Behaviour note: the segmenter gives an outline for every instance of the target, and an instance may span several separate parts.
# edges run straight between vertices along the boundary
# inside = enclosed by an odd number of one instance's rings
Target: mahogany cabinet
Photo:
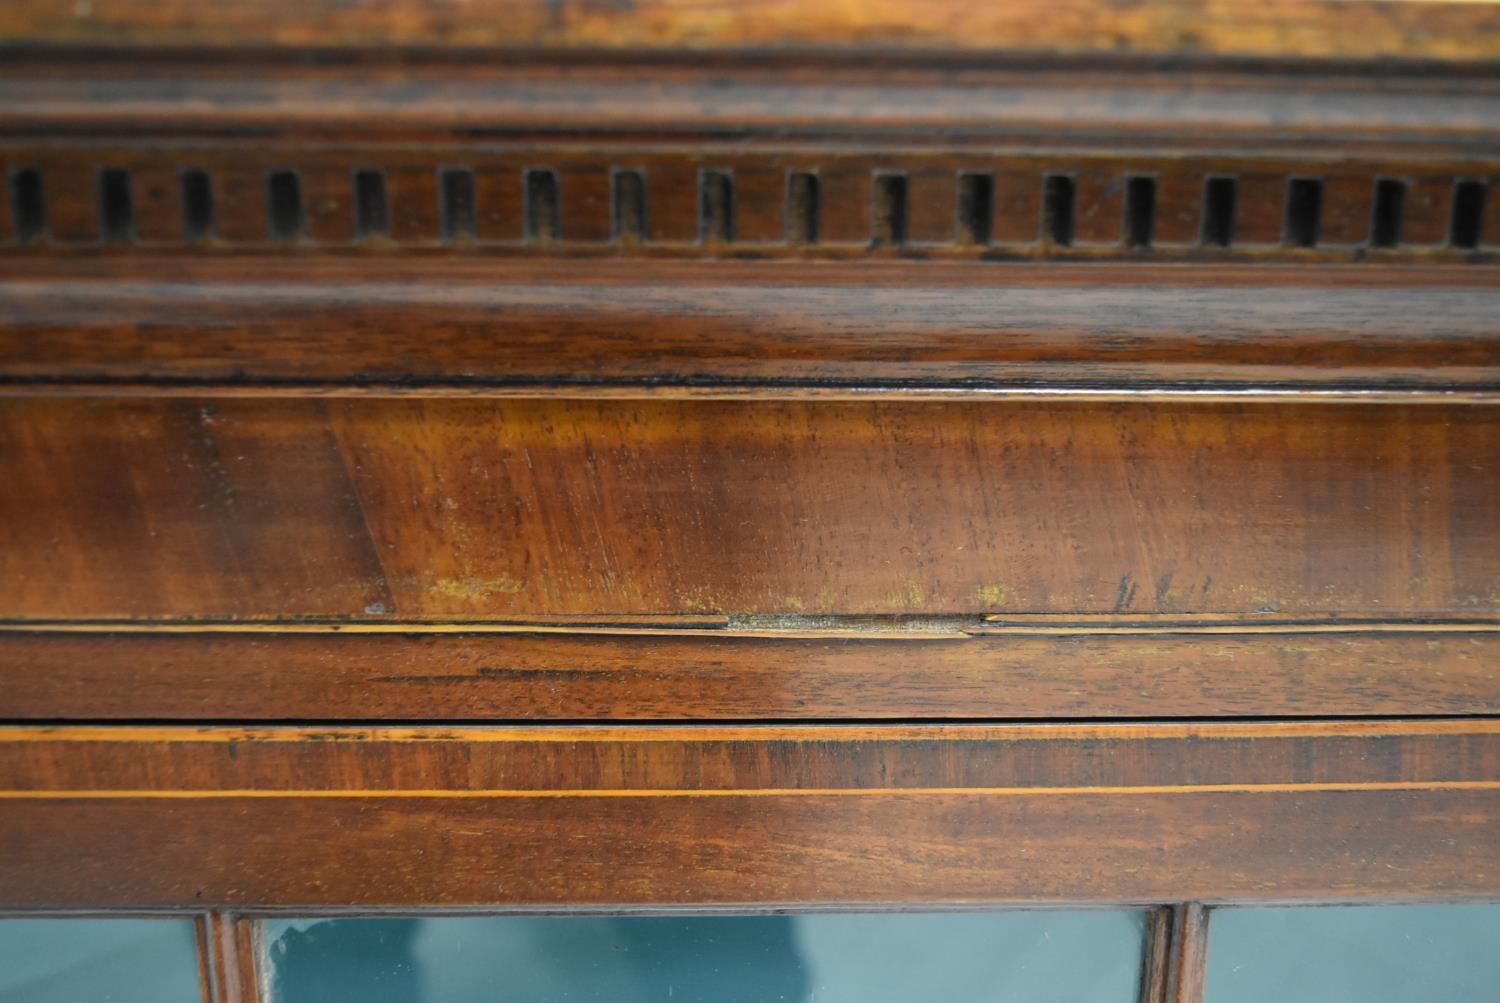
[[[629,3],[27,1],[0,9],[0,904],[0,1001],[82,999],[102,985],[233,1003],[311,999],[710,999],[1342,1000],[1384,990],[1492,999],[1500,919],[1500,7],[1483,3],[1178,1]]]

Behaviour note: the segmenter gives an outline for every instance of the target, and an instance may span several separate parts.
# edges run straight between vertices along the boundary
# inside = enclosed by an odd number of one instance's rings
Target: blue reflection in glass
[[[1206,1003],[1323,1003],[1348,1000],[1364,1003],[1461,1003],[1500,1000],[1500,906],[1448,905],[1440,906],[1371,906],[1217,909],[1210,913]]]
[[[191,919],[20,918],[0,920],[0,1003],[197,1003],[201,996],[195,927]]]
[[[895,1003],[899,1001],[1024,1001],[1028,1003],[1133,1003],[1138,993],[1145,918],[1138,912],[1075,912],[876,914],[662,917],[548,917],[530,916],[271,921],[265,931],[273,1003],[482,1003],[549,1003],[553,1001],[776,1003]]]

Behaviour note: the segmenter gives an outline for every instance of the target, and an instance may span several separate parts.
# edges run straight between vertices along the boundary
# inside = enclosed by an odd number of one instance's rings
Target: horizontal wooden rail
[[[0,907],[298,907],[925,902],[1022,902],[1475,897],[1500,892],[1500,724],[1491,721],[1357,723],[958,727],[407,729],[0,728]]]
[[[1492,630],[1435,630],[1431,625],[1366,623],[1353,629],[1178,633],[1170,627],[1119,633],[1065,627],[1000,629],[981,636],[864,630],[760,631],[643,628],[593,630],[472,624],[203,625],[155,623],[0,630],[0,715],[19,719],[336,721],[985,719],[1477,715],[1500,715],[1500,634]]]
[[[69,0],[37,0],[6,10],[0,20],[0,39],[12,45],[225,48],[278,46],[315,51],[332,47],[435,47],[441,50],[557,48],[587,50],[833,49],[854,52],[959,50],[1126,53],[1151,56],[1205,54],[1250,57],[1461,59],[1494,59],[1497,16],[1484,4],[1316,0],[1270,0],[1252,5],[1226,0],[1179,0],[1123,7],[1103,0],[1059,0],[976,6],[963,0],[919,0],[900,4],[808,2],[800,0],[733,0],[708,6],[676,0],[638,0],[626,9],[575,3],[562,8],[542,0],[512,0],[502,18],[484,17],[461,6],[429,0],[395,0],[377,5],[350,5],[331,0],[311,0],[292,9],[239,2],[209,13],[192,3],[116,0],[101,8],[80,9]]]
[[[1500,118],[1493,75],[1452,66],[1402,73],[1388,65],[1375,88],[1369,69],[1328,66],[1293,73],[1205,66],[1186,76],[1177,68],[1120,59],[988,60],[957,56],[841,60],[795,53],[722,56],[712,64],[668,58],[612,64],[587,59],[530,59],[521,64],[449,53],[433,58],[404,53],[399,68],[355,68],[336,58],[318,62],[261,52],[248,56],[95,52],[90,59],[12,54],[0,77],[0,130],[23,139],[45,128],[53,141],[88,137],[96,149],[105,137],[139,148],[142,132],[161,141],[192,134],[200,156],[207,132],[215,137],[249,136],[303,150],[324,140],[305,131],[310,127],[344,133],[329,145],[343,145],[350,136],[415,133],[446,149],[464,143],[469,130],[484,129],[486,141],[499,134],[589,137],[589,147],[601,151],[641,137],[724,145],[726,134],[821,142],[853,135],[898,149],[960,147],[1016,149],[1046,132],[1067,149],[1160,151],[1163,146],[1258,157],[1291,151],[1330,160],[1329,148],[1420,159],[1441,150],[1454,157],[1492,149]]]
[[[682,387],[684,394],[722,386],[957,387],[1232,388],[1489,389],[1500,387],[1500,342],[1494,328],[1500,293],[1491,270],[1331,266],[1298,269],[1164,266],[803,265],[592,262],[566,268],[523,261],[353,261],[327,257],[308,261],[190,259],[9,262],[0,283],[0,367],[9,391],[23,384],[206,383],[252,391],[257,384],[387,387],[396,392],[445,385],[462,389],[569,386],[578,394],[597,384]]]

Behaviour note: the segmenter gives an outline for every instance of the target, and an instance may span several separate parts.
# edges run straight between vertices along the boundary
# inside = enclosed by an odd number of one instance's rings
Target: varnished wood
[[[1500,739],[1491,723],[1371,724],[922,730],[826,729],[700,733],[683,730],[383,733],[102,730],[6,731],[5,809],[0,818],[0,905],[8,907],[244,905],[301,907],[447,905],[1136,901],[1494,896],[1500,861]],[[480,779],[493,755],[548,752],[566,788],[530,788],[549,773],[544,761]],[[293,773],[255,780],[267,754],[302,760]],[[778,753],[778,744],[798,735],[815,743]],[[1021,786],[964,786],[1010,779]],[[1043,739],[1023,753],[1024,734]]]
[[[1456,184],[1500,184],[1493,81],[1480,67],[1323,64],[1299,67],[1217,62],[1185,66],[1117,57],[956,58],[953,52],[854,60],[810,50],[724,54],[709,63],[633,53],[623,64],[554,49],[505,64],[435,52],[318,53],[315,59],[266,49],[206,57],[178,51],[18,51],[0,72],[0,167],[39,178],[41,224],[23,237],[0,222],[0,247],[6,257],[65,255],[84,249],[106,254],[336,253],[678,258],[1121,260],[1494,264],[1500,199],[1458,200]],[[383,178],[391,225],[371,235],[355,226],[353,177],[366,169]],[[1048,176],[1071,177],[1078,225],[1070,240],[1044,232],[1041,194]],[[699,187],[705,169],[733,192],[733,225],[705,241]],[[98,171],[121,171],[132,224],[113,236],[103,230]],[[1289,240],[1290,182],[1300,177],[1322,191],[1309,242]],[[639,181],[643,204],[631,235],[617,234],[610,177],[622,169]],[[267,185],[281,174],[302,190],[301,217],[285,235],[270,220]],[[439,173],[467,171],[471,218],[456,230],[443,222]],[[525,176],[544,170],[553,188],[546,240],[528,233]],[[1236,207],[1222,241],[1208,236],[1207,186],[1212,178],[1237,186]],[[1389,239],[1375,240],[1373,193],[1381,181],[1400,183],[1407,195]],[[1132,178],[1153,187],[1144,246],[1127,232],[1123,191]],[[201,172],[210,193],[210,220],[189,227],[178,192],[182,172]],[[790,229],[787,196],[793,176],[816,179],[818,194],[806,235]],[[876,229],[875,178],[899,177],[906,194],[887,239]],[[983,177],[992,190],[979,221],[960,218],[959,177]]]
[[[1170,984],[1169,971],[1173,925],[1173,909],[1168,906],[1151,910],[1146,917],[1144,952],[1141,974],[1141,987],[1138,997],[1139,1003],[1170,1003]]]
[[[713,148],[731,148],[724,134],[793,137],[831,147],[834,139],[859,138],[865,149],[985,150],[1010,155],[1027,147],[1026,133],[1053,133],[1072,152],[1159,154],[1162,147],[1275,164],[1266,154],[1304,155],[1332,146],[1359,155],[1416,160],[1494,151],[1497,82],[1485,67],[1320,65],[1291,72],[1283,65],[1206,64],[1187,67],[1118,57],[1070,60],[935,53],[846,59],[795,51],[718,56],[715,60],[661,58],[617,63],[554,53],[521,61],[415,53],[384,61],[366,58],[284,58],[273,52],[235,55],[104,51],[82,56],[14,52],[0,70],[0,130],[18,143],[44,129],[61,145],[87,130],[95,149],[110,140],[139,148],[142,131],[184,154],[245,134],[308,152],[325,142],[398,131],[430,141],[432,150],[385,151],[407,159],[469,147],[468,130],[513,137],[545,149],[537,130],[587,141],[587,150],[603,153],[632,141],[628,137],[690,136]]]
[[[1142,633],[1126,635],[1080,633],[907,636],[839,634],[831,627],[803,632],[683,631],[579,633],[425,633],[415,624],[398,634],[284,631],[164,633],[158,624],[141,633],[0,632],[0,705],[8,719],[353,720],[692,720],[1191,717],[1500,714],[1500,634],[1424,630],[1215,634]]]
[[[139,0],[100,0],[85,10],[66,0],[34,0],[8,8],[0,18],[0,39],[13,45],[70,45],[231,47],[434,46],[447,49],[541,47],[696,50],[722,48],[829,47],[848,50],[933,49],[1137,53],[1145,55],[1207,54],[1325,58],[1494,59],[1500,29],[1495,12],[1485,4],[1314,0],[1271,0],[1250,5],[1229,0],[1168,0],[1124,6],[1096,0],[975,5],[960,0],[868,1],[851,3],[734,0],[707,6],[675,0],[639,0],[628,7],[509,0],[501,17],[484,17],[462,5],[422,0],[353,5],[317,0],[294,6],[233,2],[216,6],[211,13],[192,3]]]
[[[195,916],[206,984],[203,995],[203,1003],[256,1003],[264,997],[258,973],[259,931],[256,923],[233,914],[217,910]]]
[[[101,387],[115,382],[190,381],[253,390],[265,383],[312,386],[334,393],[341,382],[410,393],[425,388],[543,390],[550,386],[729,387],[948,387],[1067,385],[1100,389],[1171,386],[1379,388],[1493,388],[1500,384],[1500,340],[1492,336],[1500,289],[1493,270],[1366,266],[1305,268],[976,265],[718,263],[714,264],[596,262],[567,267],[524,262],[166,259],[149,260],[13,261],[0,279],[0,370],[8,380]]]
[[[220,979],[218,972],[218,960],[215,956],[216,949],[212,927],[212,913],[201,913],[193,916],[193,921],[197,952],[200,1000],[204,1003],[213,1003]]]
[[[69,726],[0,728],[0,795],[7,799],[142,798],[387,795],[405,797],[593,796],[863,794],[974,791],[1000,796],[1049,791],[1064,797],[1095,792],[1141,793],[1227,790],[1500,789],[1500,722],[1455,719],[1412,723],[1366,722],[889,726],[658,726],[386,728]]]
[[[1192,902],[1177,906],[1171,912],[1171,949],[1164,1003],[1200,1003],[1204,1000],[1207,965],[1209,911],[1200,903]]]
[[[113,257],[166,254],[199,256],[243,252],[301,257],[317,252],[380,258],[402,251],[453,257],[724,259],[1007,261],[1123,261],[1494,265],[1499,232],[1487,219],[1488,196],[1461,205],[1452,196],[1460,179],[1472,179],[1486,192],[1500,182],[1496,151],[1478,160],[1463,137],[1444,153],[1415,148],[1374,156],[1347,155],[1337,168],[1326,167],[1327,148],[1276,156],[1246,155],[1237,144],[1254,138],[1226,137],[1227,152],[1212,149],[1079,151],[1044,136],[1017,150],[1010,139],[943,149],[863,142],[811,146],[782,139],[718,145],[692,153],[651,141],[599,146],[574,142],[516,149],[486,145],[392,145],[390,138],[272,143],[258,136],[206,145],[160,136],[143,152],[134,136],[112,142],[0,144],[0,166],[40,176],[42,225],[0,249],[0,257],[48,257],[82,251]],[[458,239],[445,233],[434,188],[443,165],[458,165],[475,179],[475,231]],[[639,238],[616,240],[606,181],[620,167],[641,172],[651,208]],[[388,196],[398,229],[364,235],[354,227],[353,174],[367,166],[391,179]],[[984,241],[966,239],[955,185],[959,174],[991,177],[999,192]],[[1148,247],[1128,241],[1120,194],[1130,176],[1155,178],[1160,197]],[[171,177],[184,171],[205,171],[214,190],[211,226],[190,241]],[[1399,238],[1391,247],[1373,246],[1373,193],[1382,176],[1408,178]],[[817,241],[802,240],[788,230],[785,197],[789,177],[802,172],[819,178]],[[733,207],[733,225],[705,241],[699,189],[701,163],[713,164]],[[1206,239],[1206,183],[1227,176],[1239,194],[1227,244]],[[1061,237],[1048,231],[1041,194],[1052,176],[1079,177],[1067,201],[1079,225]],[[104,170],[121,172],[132,199],[124,233],[106,233],[98,178]],[[1305,178],[1321,193],[1304,241],[1286,232],[1292,180]],[[527,173],[536,169],[552,180],[546,239],[528,233]],[[879,216],[900,226],[879,225],[872,205],[878,177],[902,178],[907,198]],[[280,176],[299,193],[285,223],[275,223],[268,204],[271,178]],[[1450,237],[1460,224],[1473,232],[1460,243]]]
[[[1314,900],[1492,898],[1500,891],[1490,880],[1500,862],[1493,835],[1500,824],[1500,795],[1492,790],[1251,793],[1089,794],[1063,800],[1048,794],[1002,799],[980,794],[700,798],[606,799],[487,799],[300,798],[12,801],[0,817],[4,903],[33,907],[231,904],[300,907],[711,904],[1157,901],[1188,895],[1211,899]]]
[[[1496,409],[1456,406],[961,403],[302,399],[36,399],[0,400],[0,609],[11,619],[348,618],[439,620],[556,614],[749,613],[1253,612],[1487,615],[1500,611],[1500,469],[1495,463]]]
[[[281,4],[34,0],[0,9],[0,867],[0,910],[177,910],[198,915],[206,1001],[249,1003],[263,996],[254,916],[273,910],[1122,903],[1153,908],[1145,1003],[1200,1003],[1209,905],[1222,902],[1489,899],[1500,894],[1500,345],[1498,8],[1488,4],[1183,0],[976,5],[958,0],[595,4],[514,0],[487,12],[438,0]]]

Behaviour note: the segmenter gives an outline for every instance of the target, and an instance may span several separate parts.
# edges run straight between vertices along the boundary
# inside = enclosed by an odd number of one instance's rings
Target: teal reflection
[[[194,922],[184,919],[24,918],[0,920],[0,1003],[197,1003],[201,996]]]
[[[1211,1003],[1323,1003],[1348,1000],[1363,1003],[1462,1003],[1500,1000],[1500,906],[1486,905],[1221,908],[1210,913],[1206,1002]]]
[[[1068,912],[658,917],[462,917],[277,921],[266,924],[267,957],[274,1003],[340,1003],[378,999],[384,1003],[542,1003],[546,1001],[667,1001],[853,1003],[944,1000],[1043,1003],[1134,1003],[1138,990],[1144,921],[1139,912]]]

